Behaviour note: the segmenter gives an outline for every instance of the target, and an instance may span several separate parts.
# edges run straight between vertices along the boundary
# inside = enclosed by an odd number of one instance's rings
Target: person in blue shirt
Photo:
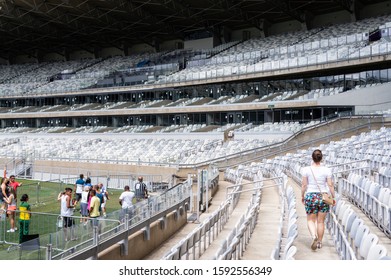
[[[78,203],[81,199],[83,190],[84,190],[85,181],[84,180],[84,175],[82,174],[80,174],[80,176],[78,180],[76,180],[74,191],[75,191],[75,198]]]

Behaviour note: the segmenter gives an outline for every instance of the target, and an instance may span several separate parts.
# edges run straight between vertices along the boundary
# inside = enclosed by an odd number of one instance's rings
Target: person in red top
[[[17,192],[17,188],[22,186],[22,183],[17,182],[15,179],[15,175],[11,175],[10,177],[10,181],[9,185],[12,186],[15,191],[15,193]]]

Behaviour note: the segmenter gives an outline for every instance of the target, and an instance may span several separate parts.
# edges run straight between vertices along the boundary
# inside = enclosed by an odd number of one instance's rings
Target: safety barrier
[[[158,195],[138,203],[125,211],[119,210],[108,214],[106,218],[101,217],[96,219],[87,218],[87,221],[82,221],[82,216],[74,216],[70,217],[76,222],[74,226],[67,228],[63,228],[62,217],[56,214],[36,213],[32,213],[30,224],[30,229],[35,231],[31,233],[39,234],[40,244],[45,244],[46,247],[39,248],[46,251],[46,259],[80,259],[97,258],[98,253],[117,243],[122,241],[132,234],[140,230],[144,230],[146,235],[149,236],[149,225],[158,220],[173,212],[180,214],[179,212],[188,210],[191,192],[191,182],[186,181]],[[15,251],[21,248],[18,238],[18,233],[11,233],[6,231],[6,222],[0,222],[0,236],[4,243],[10,245],[8,251]],[[7,259],[11,259],[9,254]],[[37,256],[33,255],[33,259]]]
[[[229,195],[228,193],[228,198],[222,202],[218,209],[214,212],[196,228],[171,248],[162,258],[163,259],[177,260],[186,259],[198,259],[218,236],[222,229],[229,219],[230,215],[235,208],[240,197],[240,193],[238,193],[242,188],[242,176],[237,174],[231,169],[227,169],[224,175],[226,180],[235,183],[235,187]]]

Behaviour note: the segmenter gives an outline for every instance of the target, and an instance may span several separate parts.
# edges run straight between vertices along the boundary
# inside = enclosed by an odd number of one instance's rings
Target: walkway
[[[242,259],[247,260],[257,260],[259,259],[270,260],[272,251],[275,246],[277,241],[276,237],[278,233],[281,209],[279,195],[277,187],[272,187],[262,189],[262,194],[258,221]],[[267,187],[268,185],[275,184],[271,181],[265,181],[264,186]]]
[[[186,236],[190,232],[199,225],[197,222],[188,222],[185,226],[150,254],[143,259],[148,260],[156,260],[160,259],[175,245]],[[207,218],[214,211],[219,208],[222,202],[226,200],[226,188],[234,184],[226,181],[219,181],[219,189],[215,195],[212,199],[211,204],[208,209],[209,212],[201,213],[200,218],[200,223]],[[223,236],[219,234],[219,237]]]
[[[276,244],[280,217],[280,200],[277,187],[263,188],[259,215],[257,224],[242,258],[244,260],[270,260],[273,249]],[[310,249],[311,239],[307,227],[305,210],[301,202],[301,193],[300,186],[293,180],[289,178],[287,184],[292,186],[296,196],[296,209],[298,217],[297,223],[298,227],[298,235],[294,241],[293,245],[297,247],[297,252],[294,257],[297,260],[338,260],[340,259],[335,249],[333,239],[326,228],[322,249],[314,251]],[[205,260],[212,259],[220,246],[237,222],[242,214],[246,211],[249,203],[252,192],[243,192],[238,204],[223,229],[218,236],[202,255],[200,259]],[[149,260],[155,260],[160,259],[175,245],[190,232],[199,225],[197,222],[189,222],[173,236],[153,252],[144,259]],[[217,209],[226,198],[226,189],[233,184],[225,181],[219,181],[219,189],[214,197],[207,213],[201,213],[200,218],[200,223]],[[361,210],[352,205],[352,207],[358,216],[363,219],[365,224],[369,227],[371,232],[377,234],[379,238],[379,243],[385,246],[390,253],[391,251],[391,239],[385,236]],[[253,188],[252,184],[244,185],[243,190]],[[265,180],[265,186],[272,184]]]
[[[293,244],[293,245],[297,247],[297,252],[295,255],[295,259],[300,260],[338,260],[340,259],[335,249],[333,240],[327,229],[325,229],[325,234],[323,240],[323,244],[322,249],[314,251],[310,249],[311,241],[311,237],[308,230],[306,220],[306,215],[305,211],[304,206],[301,202],[301,187],[296,182],[289,178],[287,183],[293,187],[296,197],[296,207],[298,218],[297,225],[298,223],[298,235]]]

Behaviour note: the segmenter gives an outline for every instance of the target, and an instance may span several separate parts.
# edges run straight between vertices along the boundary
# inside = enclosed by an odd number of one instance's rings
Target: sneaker
[[[314,237],[312,242],[311,247],[312,250],[316,250],[317,248],[317,244],[318,238],[316,237]]]
[[[317,244],[317,248],[320,249],[322,248],[322,242],[318,241]]]
[[[17,231],[17,228],[15,226],[14,231]]]
[[[12,233],[16,231],[14,229],[10,229],[6,231],[8,232],[6,233]]]

